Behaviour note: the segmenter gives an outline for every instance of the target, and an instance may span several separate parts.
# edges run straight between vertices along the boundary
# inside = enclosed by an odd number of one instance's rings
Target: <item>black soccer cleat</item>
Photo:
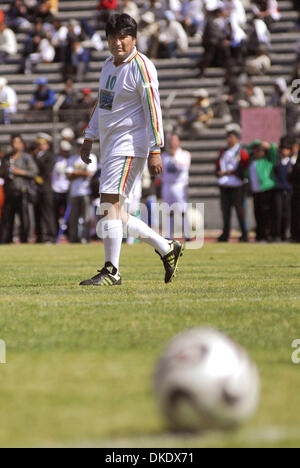
[[[109,262],[107,262],[102,270],[98,270],[98,274],[93,277],[90,279],[81,282],[79,286],[118,286],[122,284],[122,280],[120,275],[118,273],[117,269]]]
[[[156,251],[161,258],[162,261],[164,265],[165,271],[165,282],[166,284],[172,281],[172,280],[176,275],[178,265],[180,257],[183,255],[184,247],[180,242],[176,241],[170,241],[170,251],[163,257]]]

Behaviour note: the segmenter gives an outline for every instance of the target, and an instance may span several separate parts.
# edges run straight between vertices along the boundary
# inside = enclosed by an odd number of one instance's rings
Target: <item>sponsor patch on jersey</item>
[[[105,90],[101,90],[100,94],[99,105],[100,108],[105,110],[109,110],[111,111],[112,109],[115,93]]]

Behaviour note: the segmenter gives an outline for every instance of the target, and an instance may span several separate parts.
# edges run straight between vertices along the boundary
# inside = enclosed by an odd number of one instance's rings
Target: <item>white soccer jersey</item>
[[[102,70],[100,81],[99,99],[93,113],[88,127],[85,133],[85,137],[93,140],[99,137],[102,162],[113,156],[139,157],[147,158],[150,151],[159,152],[164,143],[162,119],[158,86],[157,70],[149,59],[134,48],[133,52],[120,66],[115,66],[113,56],[107,59]]]

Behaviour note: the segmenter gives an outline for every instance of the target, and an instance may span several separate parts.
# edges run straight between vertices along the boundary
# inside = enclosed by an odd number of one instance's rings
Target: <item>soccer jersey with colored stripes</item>
[[[85,133],[86,138],[95,139],[99,136],[102,161],[113,156],[125,156],[146,158],[150,151],[159,151],[164,143],[162,119],[158,87],[157,70],[150,60],[134,48],[133,52],[120,66],[115,66],[113,57],[108,58],[103,67],[100,80],[99,100],[93,113],[88,127]]]

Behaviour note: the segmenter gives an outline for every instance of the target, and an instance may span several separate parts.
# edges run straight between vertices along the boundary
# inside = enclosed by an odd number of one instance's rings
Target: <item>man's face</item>
[[[234,133],[229,133],[227,136],[227,140],[229,147],[234,147],[239,141],[239,140],[236,135],[232,134]]]
[[[122,63],[132,52],[136,44],[136,40],[133,36],[120,34],[115,36],[108,36],[108,43],[111,54],[113,55],[116,63]]]
[[[283,159],[287,158],[291,156],[291,149],[289,148],[282,148],[281,152],[281,156]]]

